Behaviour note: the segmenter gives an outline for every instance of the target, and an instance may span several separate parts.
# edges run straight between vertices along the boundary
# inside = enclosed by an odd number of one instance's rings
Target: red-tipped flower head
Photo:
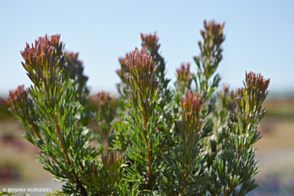
[[[144,73],[146,74],[148,73],[153,74],[155,71],[157,67],[155,63],[154,65],[152,62],[152,58],[150,54],[148,54],[146,49],[143,49],[139,51],[136,47],[135,50],[129,54],[127,61],[127,63],[128,69],[133,76],[139,74],[139,75]]]
[[[143,48],[145,47],[149,49],[149,50],[153,52],[157,52],[160,46],[158,43],[159,38],[157,37],[156,32],[153,34],[145,34],[145,35],[141,33],[141,36],[142,44],[141,44]]]
[[[180,68],[179,68],[175,71],[177,71],[177,80],[175,84],[178,85],[186,86],[189,87],[192,81],[190,69],[190,63],[182,63]]]
[[[201,126],[201,124],[199,120],[199,116],[203,108],[204,98],[203,96],[200,97],[197,92],[193,94],[191,90],[187,92],[186,97],[182,97],[181,99],[182,113],[182,119],[185,126],[189,128],[189,129],[194,128],[195,124],[198,128],[198,125]]]
[[[246,80],[245,78],[247,88],[256,89],[260,91],[261,91],[265,92],[267,89],[269,85],[270,81],[270,79],[264,79],[264,77],[260,74],[258,74],[251,72],[247,73],[246,74]]]
[[[16,90],[13,90],[9,91],[9,96],[7,100],[6,98],[6,102],[11,105],[13,103],[19,100],[24,100],[22,99],[27,98],[28,94],[27,93],[24,89],[24,85],[20,86],[18,86]]]

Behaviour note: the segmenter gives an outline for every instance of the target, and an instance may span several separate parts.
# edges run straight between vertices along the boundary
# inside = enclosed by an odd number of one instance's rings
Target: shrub
[[[262,75],[251,72],[246,74],[243,87],[231,92],[226,85],[221,91],[215,92],[221,80],[220,74],[215,73],[222,59],[222,44],[225,39],[223,32],[224,24],[219,24],[214,21],[205,22],[201,33],[203,41],[198,43],[201,55],[193,57],[197,67],[197,73],[190,72],[191,63],[183,63],[176,73],[177,79],[174,84],[174,88],[169,88],[170,80],[165,77],[165,61],[159,52],[160,45],[156,34],[141,35],[142,49],[136,49],[119,60],[121,67],[117,72],[122,82],[117,85],[120,96],[117,100],[118,107],[112,107],[110,93],[101,92],[91,98],[86,83],[88,78],[83,74],[83,64],[78,59],[78,54],[66,52],[59,35],[40,37],[30,47],[29,43],[21,53],[24,60],[22,64],[33,84],[28,89],[20,86],[9,94],[7,101],[11,106],[10,110],[26,130],[25,138],[40,149],[38,161],[44,165],[44,169],[52,173],[55,179],[65,182],[61,191],[67,195],[211,195],[216,196],[245,195],[258,186],[252,178],[258,173],[253,145],[262,137],[256,128],[266,112],[261,106],[268,93],[269,79],[264,79]],[[94,119],[99,127],[99,134],[86,127]],[[95,105],[95,110],[91,110],[88,106],[90,98]],[[88,145],[92,140],[98,140],[99,146]]]

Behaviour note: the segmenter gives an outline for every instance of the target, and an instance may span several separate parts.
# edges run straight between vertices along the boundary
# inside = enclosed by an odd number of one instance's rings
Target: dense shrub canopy
[[[27,44],[21,54],[24,60],[22,64],[33,84],[28,89],[21,86],[10,92],[7,101],[10,105],[10,110],[26,130],[25,138],[40,149],[38,160],[56,179],[64,182],[62,192],[67,195],[210,195],[214,196],[245,195],[258,186],[252,178],[258,173],[253,146],[261,137],[257,129],[260,121],[266,113],[262,105],[268,93],[269,80],[254,72],[246,73],[244,86],[232,92],[227,85],[216,93],[221,77],[216,71],[222,59],[222,44],[225,39],[223,32],[225,23],[205,22],[201,33],[203,40],[199,42],[200,54],[194,57],[197,73],[190,72],[191,63],[183,63],[176,71],[177,79],[174,83],[174,88],[169,87],[170,80],[166,78],[166,62],[159,52],[160,46],[157,34],[141,34],[142,49],[136,49],[119,59],[121,68],[116,71],[122,81],[117,86],[120,97],[115,100],[119,106],[114,107],[109,93],[101,92],[92,97],[89,96],[89,89],[86,84],[88,79],[83,73],[83,64],[78,58],[78,54],[66,52],[59,35],[40,37],[31,45]],[[87,125],[94,120],[98,127],[98,132],[93,132]],[[97,140],[100,146],[90,146],[89,141]],[[96,109],[88,107],[91,99]]]

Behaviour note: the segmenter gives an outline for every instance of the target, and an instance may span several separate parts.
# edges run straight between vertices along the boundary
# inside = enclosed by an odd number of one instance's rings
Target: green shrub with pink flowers
[[[30,87],[19,86],[16,90],[11,90],[7,101],[10,106],[10,111],[27,131],[23,137],[40,149],[38,160],[45,170],[50,171],[56,180],[64,182],[61,193],[69,195],[193,195],[229,196],[246,195],[258,186],[253,178],[259,171],[256,165],[255,150],[253,145],[262,137],[256,128],[266,112],[262,105],[268,94],[269,79],[265,79],[262,75],[251,72],[245,74],[244,86],[232,92],[227,85],[222,90],[218,89],[221,79],[217,69],[222,59],[222,44],[225,40],[224,24],[204,21],[204,29],[200,31],[203,40],[199,42],[200,55],[193,57],[196,67],[189,63],[183,63],[176,71],[177,80],[173,83],[166,76],[166,60],[161,56],[159,40],[156,34],[141,34],[142,49],[136,48],[119,59],[120,67],[116,72],[122,81],[117,86],[120,97],[116,100],[119,106],[113,107],[110,94],[106,92],[100,92],[93,96],[89,96],[88,78],[83,74],[84,67],[77,54],[66,51],[59,35],[39,37],[32,45],[27,44],[21,54],[23,58],[22,65],[32,83]],[[99,134],[92,131],[87,125],[94,120],[100,129]],[[101,145],[95,146],[89,144],[95,139]],[[88,107],[90,101],[96,104],[94,109]]]

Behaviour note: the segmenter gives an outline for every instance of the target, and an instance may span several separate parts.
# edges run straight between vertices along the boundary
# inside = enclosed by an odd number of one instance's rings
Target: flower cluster
[[[117,70],[116,71],[116,72],[124,84],[127,83],[125,76],[126,72],[127,74],[128,72],[127,62],[129,58],[129,53],[128,55],[127,53],[125,58],[120,57],[122,58],[119,58],[119,62],[121,66],[121,68]]]
[[[246,87],[249,91],[250,92],[255,93],[254,91],[260,92],[259,93],[260,95],[261,93],[263,97],[266,96],[267,92],[266,92],[270,82],[270,79],[264,79],[262,75],[261,74],[257,74],[252,72],[248,72],[250,73],[246,73],[246,77],[245,81],[246,83]]]
[[[236,98],[238,109],[239,107],[240,112],[245,113],[252,112],[261,116],[262,116],[266,113],[262,112],[261,111],[261,105],[267,96],[268,92],[267,89],[269,85],[270,79],[264,79],[262,75],[251,72],[246,74],[245,84],[244,88],[241,88],[237,90],[237,98]]]
[[[183,121],[178,124],[182,127],[182,129],[187,131],[190,133],[195,133],[199,132],[203,124],[203,120],[199,118],[200,115],[203,108],[204,101],[203,94],[201,98],[197,92],[193,94],[191,90],[187,92],[186,97],[182,97],[181,99],[182,115],[182,120]]]
[[[23,117],[29,117],[31,108],[33,103],[32,102],[31,98],[28,96],[28,92],[24,89],[24,85],[20,86],[18,86],[16,90],[12,90],[9,92],[9,96],[6,100],[7,103],[11,106],[10,111],[13,113]]]
[[[141,34],[141,36],[142,44],[141,44],[143,48],[146,47],[151,51],[154,52],[158,52],[158,50],[160,46],[160,44],[158,44],[158,42],[159,38],[157,37],[156,33],[152,34]]]
[[[231,90],[230,92],[229,86],[224,86],[222,91],[218,92],[217,95],[220,101],[221,101],[222,107],[226,109],[227,111],[231,111],[235,108],[235,104],[234,100],[236,96],[236,95],[235,91]]]
[[[63,45],[61,41],[60,43],[60,35],[55,35],[48,37],[50,36],[45,35],[45,37],[39,37],[38,40],[35,40],[35,44],[33,44],[30,46],[27,42],[26,46],[22,52],[21,50],[21,54],[24,60],[22,63],[23,66],[28,73],[29,77],[34,77],[31,72],[34,72],[40,76],[44,74],[47,75],[53,74],[57,72],[55,68],[59,62],[63,60],[62,56],[63,54]],[[46,67],[46,71],[44,73],[44,67]]]
[[[122,162],[124,155],[121,153],[117,151],[111,151],[109,155],[104,156],[100,157],[102,158],[102,162],[104,167],[107,171],[111,171],[113,172],[119,169],[122,163]]]
[[[39,37],[38,40],[35,40],[35,44],[34,45],[32,44],[31,46],[27,43],[25,48],[21,53],[22,56],[26,62],[26,63],[31,64],[29,63],[36,64],[34,61],[38,62],[42,62],[45,63],[46,58],[54,56],[55,53],[60,54],[62,49],[62,45],[63,44],[59,43],[60,39],[60,35],[53,35],[50,37],[49,38],[46,34],[45,37]],[[55,47],[58,50],[56,51],[55,52]]]
[[[39,116],[36,112],[35,110],[33,101],[29,95],[29,93],[25,89],[23,84],[22,86],[18,86],[16,90],[12,90],[9,92],[9,96],[6,100],[6,101],[10,106],[11,108],[9,109],[11,113],[19,117],[23,124],[23,126],[27,126],[27,129],[30,129],[31,133],[36,136],[40,138],[40,133],[39,129],[36,125],[36,121],[39,120]]]
[[[144,74],[149,74],[150,72],[150,75],[154,73],[155,72],[157,67],[156,64],[153,64],[151,55],[148,54],[146,49],[143,49],[139,51],[136,47],[135,50],[129,54],[129,58],[127,58],[127,66],[129,71],[132,76],[136,76],[138,72],[139,75]]]
[[[95,105],[96,103],[97,107],[101,107],[101,106],[109,104],[110,100],[111,100],[110,93],[102,91],[102,92],[96,94],[94,97]]]
[[[9,91],[9,96],[7,100],[5,101],[13,107],[14,105],[19,103],[22,102],[26,102],[26,101],[28,98],[28,94],[24,89],[24,85],[20,86],[18,86],[16,90],[13,90]]]
[[[204,26],[205,30],[201,30],[200,32],[203,38],[206,39],[212,39],[213,41],[213,43],[215,43],[217,47],[221,45],[220,44],[225,40],[224,34],[223,36],[223,31],[225,23],[221,24],[217,23],[213,20],[208,22],[206,21],[204,21]]]
[[[243,135],[249,133],[253,135],[256,134],[256,137],[249,138],[252,140],[255,142],[260,138],[258,138],[259,133],[257,130],[258,124],[263,117],[267,112],[262,108],[262,104],[266,97],[268,93],[267,89],[269,85],[270,79],[264,79],[262,75],[251,72],[246,74],[245,81],[243,88],[239,88],[236,92],[236,99],[235,97],[236,108],[232,111],[231,111],[228,125],[232,132]]]
[[[157,89],[159,84],[155,79],[155,72],[157,68],[157,65],[152,62],[152,58],[151,55],[149,55],[145,49],[140,50],[140,51],[136,48],[134,51],[129,54],[129,58],[127,62],[127,66],[129,71],[128,84],[129,85],[131,90],[132,90],[132,97],[134,102],[137,107],[142,104],[141,103],[141,102],[148,101],[155,101],[156,99],[157,93]]]
[[[201,51],[201,55],[199,56],[195,56],[194,59],[197,65],[199,70],[201,70],[204,74],[205,80],[209,79],[213,74],[217,68],[219,63],[222,59],[222,50],[220,47],[222,43],[225,39],[225,37],[223,34],[224,22],[223,24],[219,24],[214,21],[212,21],[208,22],[204,21],[204,30],[200,31],[204,41],[203,43],[199,42],[198,44]]]
[[[114,118],[114,112],[110,105],[111,98],[110,93],[101,91],[103,92],[101,92],[96,94],[93,98],[95,104],[97,109],[97,113],[96,118],[97,118],[97,122],[106,123],[107,125],[107,131],[104,133],[108,135],[109,133],[110,125],[112,121]]]
[[[164,74],[165,76],[165,64],[164,59],[159,53],[160,44],[158,43],[159,39],[155,32],[154,34],[141,34],[142,46],[142,48],[144,48],[148,50],[152,58],[154,63],[156,63],[158,67],[156,71],[156,75],[161,83],[164,83],[165,81]]]
[[[82,74],[84,69],[82,61],[81,61],[78,59],[79,55],[79,53],[75,53],[71,52],[66,54],[67,58],[66,59],[66,67],[64,67],[68,70],[66,71],[69,75],[69,78],[74,79],[76,79],[78,83],[85,84],[88,78]]]
[[[109,155],[103,156],[101,157],[103,166],[106,171],[112,185],[112,186],[116,185],[114,184],[119,181],[122,177],[122,170],[120,169],[121,167],[124,156],[124,155],[116,151],[111,151]]]
[[[48,103],[53,110],[55,103],[56,105],[61,95],[56,93],[56,89],[64,88],[63,87],[68,78],[66,76],[69,74],[65,74],[64,67],[66,62],[65,59],[66,54],[63,50],[64,45],[60,40],[60,35],[54,35],[50,37],[46,35],[46,36],[38,38],[38,40],[35,40],[35,43],[31,45],[27,44],[25,48],[21,53],[24,60],[22,64],[26,71],[28,76],[38,90],[46,92],[46,96],[52,99]]]
[[[192,80],[190,69],[190,65],[192,64],[189,63],[182,63],[180,68],[179,68],[175,71],[177,71],[177,81],[175,83],[176,86],[179,87],[185,87],[189,88],[191,84]]]

